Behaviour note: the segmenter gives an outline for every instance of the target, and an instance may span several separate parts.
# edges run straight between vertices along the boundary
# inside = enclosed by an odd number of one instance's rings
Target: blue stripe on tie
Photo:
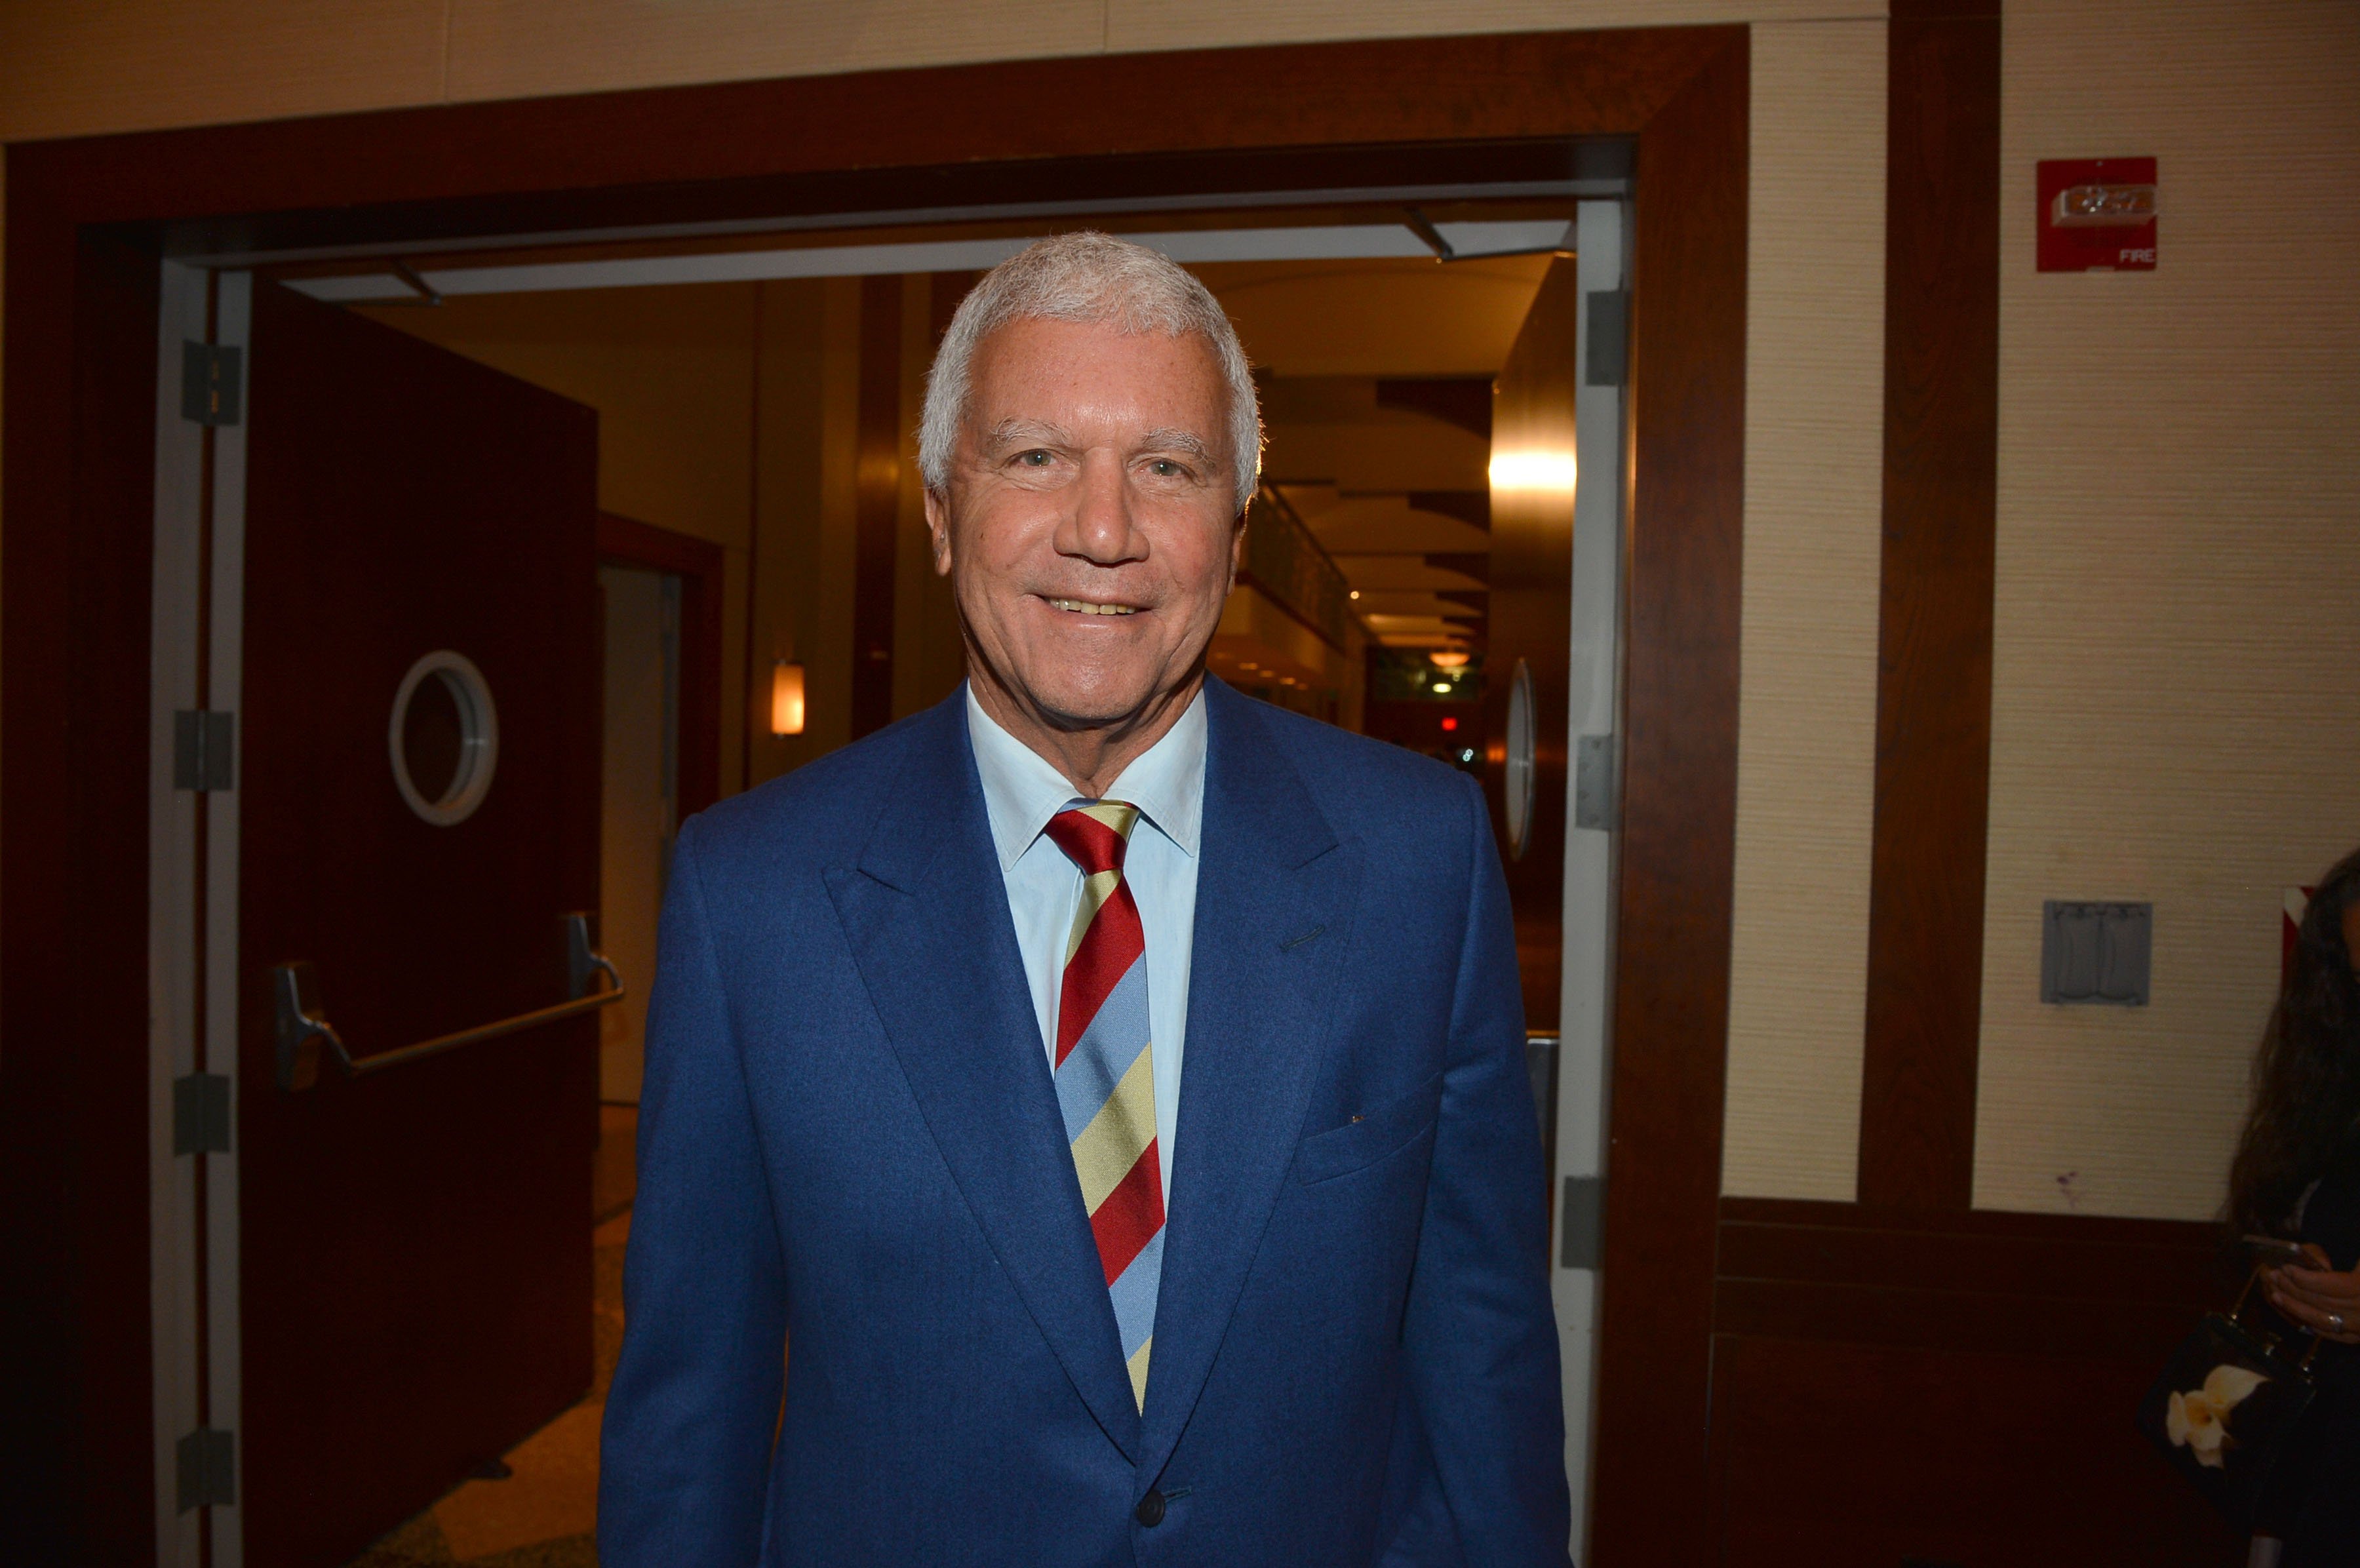
[[[1150,1040],[1146,964],[1142,953],[1117,983],[1063,1064],[1054,1071],[1054,1083],[1068,1143],[1078,1138],[1113,1094],[1117,1085]]]
[[[1109,1288],[1124,1357],[1127,1361],[1152,1334],[1160,1282],[1161,1258],[1165,1232],[1161,1228]]]

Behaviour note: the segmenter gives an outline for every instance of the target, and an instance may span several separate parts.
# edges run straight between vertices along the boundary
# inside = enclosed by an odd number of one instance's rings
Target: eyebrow
[[[999,422],[987,433],[985,444],[988,450],[1003,451],[1015,446],[1045,446],[1070,447],[1074,444],[1070,433],[1058,427],[1032,420],[1008,419]]]
[[[1139,451],[1167,451],[1184,453],[1211,466],[1218,466],[1218,459],[1203,440],[1192,432],[1177,429],[1164,429],[1149,432],[1138,444]]]
[[[985,450],[995,452],[1038,446],[1070,449],[1076,444],[1072,435],[1061,427],[1031,419],[1005,419],[995,425],[986,433]],[[1221,466],[1218,456],[1202,438],[1185,429],[1164,428],[1148,432],[1134,445],[1134,452],[1170,452],[1185,454],[1213,468]]]

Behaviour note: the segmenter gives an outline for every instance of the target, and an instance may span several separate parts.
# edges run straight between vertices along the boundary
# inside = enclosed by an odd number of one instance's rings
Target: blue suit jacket
[[[941,1565],[1565,1565],[1568,1533],[1557,1346],[1546,1279],[1544,1190],[1505,888],[1479,790],[1437,763],[1259,703],[1208,681],[1208,753],[1186,1052],[1153,1359],[1143,1414],[1135,1407],[1021,964],[959,697],[693,819],[677,841],[650,1018],[623,1351],[605,1418],[598,1549],[606,1568],[752,1563]],[[1151,1487],[1168,1500],[1156,1526],[1136,1518]]]

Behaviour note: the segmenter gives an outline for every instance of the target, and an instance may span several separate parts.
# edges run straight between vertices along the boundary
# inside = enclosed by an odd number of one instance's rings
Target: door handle
[[[585,1014],[621,1000],[627,992],[617,967],[595,946],[586,912],[571,912],[562,917],[567,946],[570,1000],[356,1059],[322,1010],[316,966],[303,960],[274,966],[278,1085],[285,1092],[300,1092],[315,1087],[323,1058],[345,1079],[367,1075],[462,1047]],[[591,989],[595,976],[603,974],[608,985],[603,989]]]

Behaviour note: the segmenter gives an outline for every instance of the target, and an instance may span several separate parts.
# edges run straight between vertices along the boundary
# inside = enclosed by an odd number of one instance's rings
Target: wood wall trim
[[[2000,36],[1995,6],[1977,16],[1941,15],[1959,6],[1897,8],[1890,27],[1885,475],[1876,752],[1858,1193],[1870,1205],[1965,1209],[1972,1200],[1988,802],[1997,422]]]
[[[1477,141],[1630,136],[1743,27],[1698,27],[1397,39],[1068,58],[676,87],[16,144],[7,148],[12,186],[20,166],[54,169],[86,222],[176,223],[175,245],[194,251],[718,221],[805,212],[1039,199],[1045,179],[1067,196],[1280,188],[1306,152],[1372,153],[1389,183],[1452,178],[1448,148]],[[1543,162],[1566,163],[1563,148],[1534,147]],[[1230,164],[1203,162],[1213,152],[1240,154]],[[1538,172],[1509,164],[1495,178]]]
[[[1591,1535],[1594,1561],[1611,1565],[1706,1562],[1705,1517],[1711,1308],[1722,1133],[1733,882],[1743,511],[1750,49],[1741,33],[1671,100],[1640,136],[1631,311],[1623,801],[1597,1420]]]
[[[1672,1562],[1657,1523],[1689,1517],[1701,1479],[1728,963],[1742,487],[1747,29],[1736,27],[1410,39],[896,71],[330,117],[8,147],[0,610],[0,747],[18,762],[0,779],[0,1132],[8,1425],[0,1505],[17,1551],[44,1562],[140,1561],[152,1537],[148,1361],[145,1000],[121,978],[145,973],[148,632],[158,253],[542,231],[1060,193],[1077,196],[1563,172],[1584,167],[1580,137],[1638,139],[1630,724],[1633,804],[1624,852],[1614,1160],[1637,1178],[1612,1189],[1602,1398],[1616,1469],[1601,1482],[1601,1519],[1625,1544],[1602,1563]]]
[[[722,596],[725,591],[725,550],[716,543],[614,514],[600,514],[596,546],[602,561],[671,573],[682,578],[681,675],[679,694],[676,811],[682,820],[718,800],[724,646]]]
[[[1723,1202],[1713,1324],[1716,1333],[2105,1357],[2160,1353],[2204,1311],[2222,1303],[2236,1283],[2213,1225],[2183,1222],[2061,1215],[1864,1209],[1855,1204]]]

